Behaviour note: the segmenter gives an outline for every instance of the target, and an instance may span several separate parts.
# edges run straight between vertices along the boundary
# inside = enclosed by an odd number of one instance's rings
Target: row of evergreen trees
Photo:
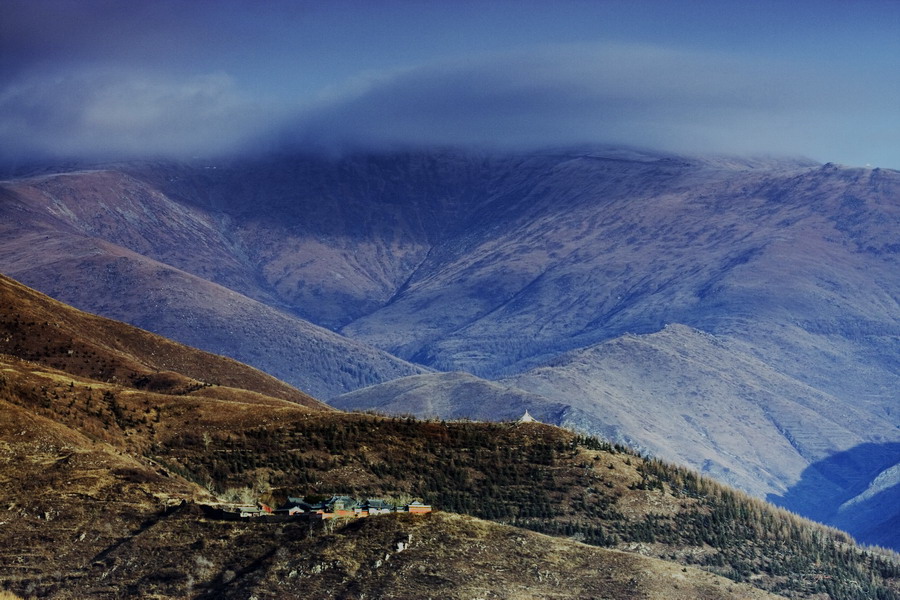
[[[642,457],[624,447],[544,426],[458,422],[422,422],[405,418],[385,418],[367,415],[325,415],[289,423],[223,434],[204,440],[188,433],[155,448],[161,457],[190,469],[196,478],[219,488],[247,485],[265,473],[272,486],[300,495],[345,490],[361,496],[412,495],[422,497],[436,507],[605,546],[642,542],[669,547],[671,555],[739,581],[747,581],[789,597],[805,597],[820,593],[851,600],[896,598],[887,581],[900,579],[900,567],[895,559],[857,549],[846,534],[813,524],[684,469]],[[664,514],[624,514],[619,502],[630,494],[654,494],[664,503],[680,507]],[[348,480],[347,472],[361,474]]]

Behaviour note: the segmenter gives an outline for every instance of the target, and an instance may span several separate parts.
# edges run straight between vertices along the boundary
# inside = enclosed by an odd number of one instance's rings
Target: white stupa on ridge
[[[526,409],[524,414],[518,419],[517,423],[533,423],[538,421],[530,415],[527,409]]]

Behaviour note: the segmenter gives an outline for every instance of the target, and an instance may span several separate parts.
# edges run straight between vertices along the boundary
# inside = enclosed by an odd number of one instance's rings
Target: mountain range
[[[580,148],[528,153],[498,153],[452,150],[349,155],[341,157],[285,155],[216,161],[120,163],[38,173],[0,185],[0,270],[78,308],[126,321],[185,343],[244,361],[341,408],[387,410],[430,417],[507,419],[526,407],[543,420],[595,434],[689,466],[811,516],[844,524],[863,539],[898,513],[854,509],[896,494],[900,352],[900,243],[900,174],[891,170],[850,168],[797,161],[696,158],[613,148]],[[852,457],[854,478],[848,477],[840,457]]]

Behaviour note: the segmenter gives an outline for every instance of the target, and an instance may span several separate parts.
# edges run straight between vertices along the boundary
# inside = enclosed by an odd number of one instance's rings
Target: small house
[[[394,512],[394,506],[381,499],[367,499],[363,504],[364,510],[370,515],[386,514]]]
[[[293,516],[312,512],[313,508],[310,504],[306,503],[303,498],[292,497],[288,497],[287,501],[276,510],[276,513],[284,515]]]
[[[266,513],[258,506],[244,505],[246,506],[237,506],[236,508],[238,513],[241,518],[254,518],[259,517]]]
[[[414,501],[407,506],[407,511],[412,514],[421,514],[428,513],[432,512],[432,506],[424,504],[418,501]]]

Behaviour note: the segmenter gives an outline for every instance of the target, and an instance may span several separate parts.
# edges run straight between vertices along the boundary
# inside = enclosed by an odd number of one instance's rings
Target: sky
[[[439,145],[529,149],[572,144],[610,144],[692,154],[804,157],[824,162],[900,169],[900,0],[707,1],[619,0],[416,0],[0,0],[0,160],[192,157],[293,148],[330,151]]]

